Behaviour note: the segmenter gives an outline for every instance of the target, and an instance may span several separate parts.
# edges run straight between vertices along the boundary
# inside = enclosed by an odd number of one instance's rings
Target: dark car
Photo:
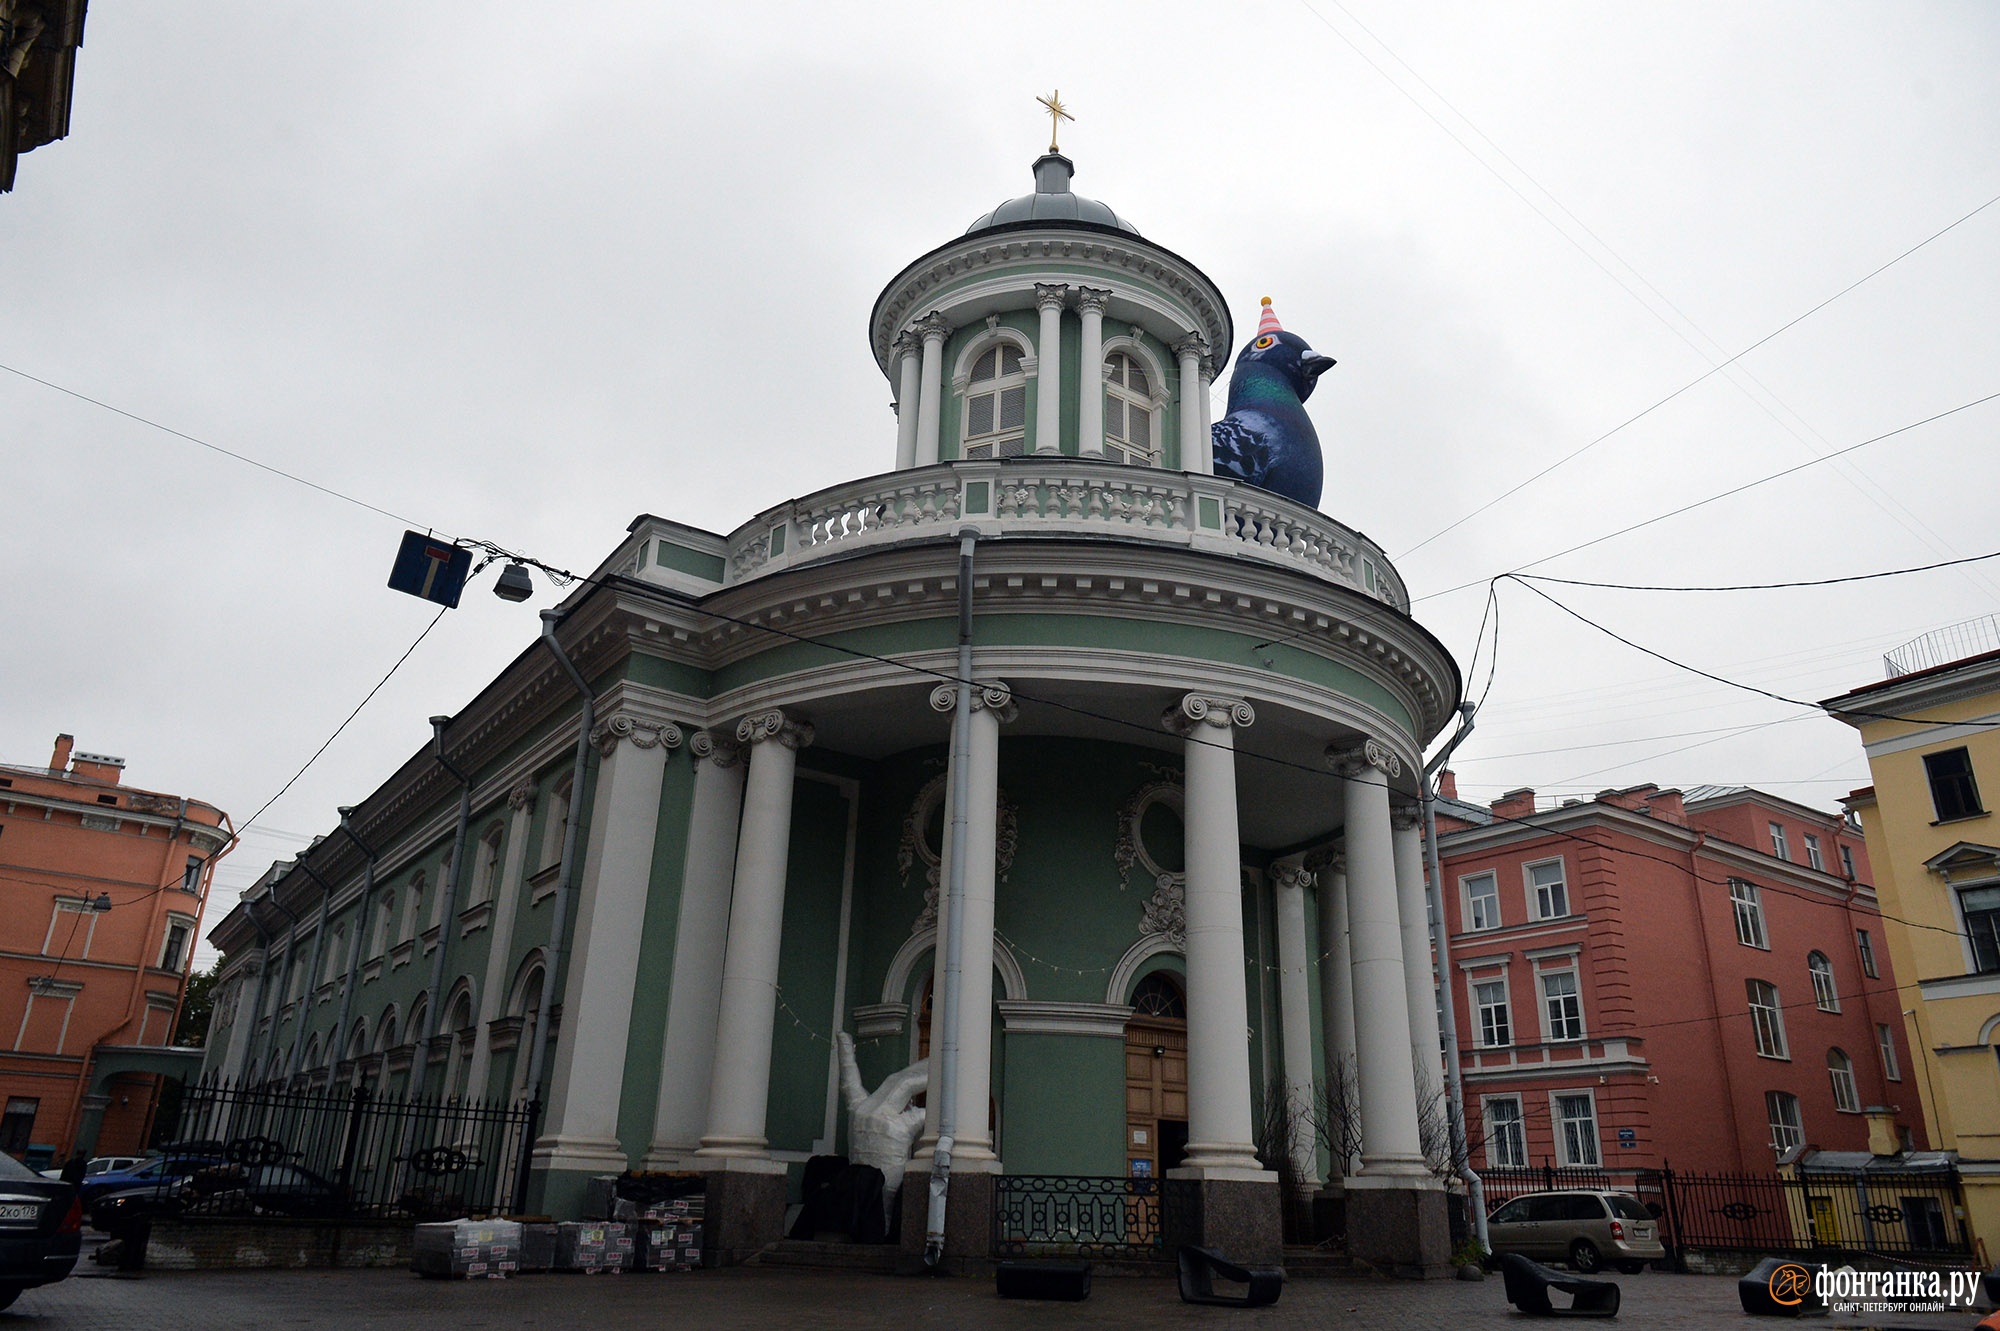
[[[177,1180],[185,1178],[200,1170],[227,1163],[225,1157],[217,1155],[165,1155],[152,1158],[131,1169],[105,1172],[86,1177],[82,1187],[81,1201],[86,1212],[92,1210],[99,1199],[112,1193],[142,1188],[166,1190]]]
[[[99,1194],[90,1205],[90,1224],[100,1230],[115,1231],[121,1223],[135,1219],[188,1214],[272,1214],[312,1217],[339,1211],[337,1187],[317,1174],[294,1165],[277,1163],[251,1166],[226,1164],[205,1166],[184,1177],[164,1179],[154,1184]]]
[[[0,1309],[11,1305],[23,1290],[65,1279],[75,1266],[80,1248],[82,1211],[75,1188],[66,1183],[45,1179],[10,1156],[0,1153]]]

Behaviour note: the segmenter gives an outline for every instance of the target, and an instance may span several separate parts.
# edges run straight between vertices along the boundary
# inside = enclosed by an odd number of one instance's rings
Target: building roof
[[[1070,185],[1074,167],[1069,158],[1053,153],[1044,155],[1034,163],[1035,192],[1003,202],[974,221],[963,234],[970,235],[997,228],[1040,225],[1074,226],[1080,224],[1120,230],[1136,236],[1140,234],[1136,226],[1118,216],[1108,205],[1071,192]]]

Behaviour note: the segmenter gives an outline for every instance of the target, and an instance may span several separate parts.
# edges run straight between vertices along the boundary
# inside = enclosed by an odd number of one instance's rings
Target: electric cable
[[[1895,577],[1953,567],[2000,558],[2000,550],[1990,553],[1953,559],[1916,566],[1829,578],[1760,584],[1684,585],[1634,584],[1593,581],[1519,572],[1509,575],[1516,581],[1534,581],[1603,589],[1689,593],[1716,593],[1796,589],[1837,585]]]

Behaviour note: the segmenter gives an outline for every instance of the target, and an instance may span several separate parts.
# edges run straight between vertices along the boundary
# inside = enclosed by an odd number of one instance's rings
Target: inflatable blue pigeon
[[[1301,338],[1283,331],[1265,296],[1256,338],[1238,355],[1230,383],[1225,417],[1212,426],[1214,474],[1237,478],[1310,507],[1318,507],[1323,485],[1323,465],[1317,434],[1303,406],[1321,374],[1337,362],[1311,350]]]

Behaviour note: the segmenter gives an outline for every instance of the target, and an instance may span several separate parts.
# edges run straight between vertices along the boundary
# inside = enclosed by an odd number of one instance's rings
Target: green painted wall
[[[1123,1042],[1121,1038],[1018,1034],[1007,1037],[1003,1105],[1005,1117],[1004,1165],[1009,1174],[1124,1175],[1126,1166],[1123,1153],[1125,1084]]]

